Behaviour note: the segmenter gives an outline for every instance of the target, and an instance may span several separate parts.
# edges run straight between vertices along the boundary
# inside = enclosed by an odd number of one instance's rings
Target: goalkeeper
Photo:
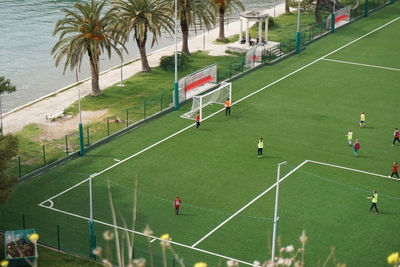
[[[231,103],[229,98],[228,97],[225,103],[225,115],[228,116],[228,113],[230,117],[231,113]]]

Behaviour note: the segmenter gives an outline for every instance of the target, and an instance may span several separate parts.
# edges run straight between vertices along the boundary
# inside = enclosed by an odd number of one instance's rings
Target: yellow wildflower
[[[390,264],[394,264],[398,263],[399,257],[399,252],[395,252],[395,253],[390,254],[387,259],[388,263]]]
[[[166,247],[170,245],[169,242],[170,240],[171,242],[171,238],[169,234],[164,234],[160,237],[161,241],[161,246],[162,246]]]
[[[29,239],[32,243],[36,243],[39,238],[39,234],[35,233],[29,235]]]
[[[207,267],[207,263],[202,262],[198,262],[194,264],[194,267]]]
[[[9,263],[7,260],[3,260],[0,262],[0,266],[3,267],[7,267]]]

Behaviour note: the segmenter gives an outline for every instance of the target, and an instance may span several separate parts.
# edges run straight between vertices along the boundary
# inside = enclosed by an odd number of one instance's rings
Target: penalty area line
[[[353,62],[344,61],[332,59],[329,59],[325,58],[321,60],[328,61],[338,63],[354,65],[366,67],[381,69],[387,70],[400,71],[400,69],[388,67],[381,66],[375,65],[366,64]]]
[[[237,215],[256,201],[263,196],[277,185],[277,183],[275,183],[272,185],[267,189],[249,202],[221,223],[200,239],[194,243],[191,247],[193,248],[195,247],[209,236],[212,234],[232,219]],[[296,167],[283,177],[280,180],[281,183],[284,180],[289,176],[309,161],[306,161],[308,160],[304,161]]]
[[[176,242],[171,240],[172,241],[167,241],[171,244],[186,248],[192,250],[207,254],[228,260],[232,260],[239,263],[250,266],[253,266],[253,264],[248,262],[230,257],[202,249],[196,248],[191,247],[191,246]],[[147,235],[141,232],[125,228],[94,219],[93,222],[106,226],[118,229],[119,230],[125,231],[143,236],[151,239],[150,243],[152,243],[157,240],[162,242],[161,238],[149,235]],[[58,209],[40,204],[39,205],[39,206],[67,215],[88,221],[90,220],[90,218],[80,215]]]

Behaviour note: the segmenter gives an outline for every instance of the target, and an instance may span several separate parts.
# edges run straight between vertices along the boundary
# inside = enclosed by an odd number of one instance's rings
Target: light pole
[[[298,9],[297,24],[296,41],[296,48],[295,52],[296,54],[300,53],[300,0],[296,0],[298,1]]]
[[[89,242],[90,254],[89,254],[91,258],[95,259],[97,257],[93,254],[93,250],[94,250],[96,246],[96,242],[94,229],[93,216],[93,205],[92,186],[92,178],[97,174],[91,174],[89,177],[89,223],[88,221],[89,227]]]
[[[179,0],[175,0],[175,4],[174,21],[174,30],[175,50],[175,68],[174,87],[174,108],[175,110],[179,110],[179,97],[178,78],[178,70],[177,47],[177,1]]]
[[[2,101],[2,96],[0,93],[0,135],[3,135],[3,128],[2,113],[2,104],[1,99]]]
[[[279,221],[278,212],[278,199],[279,193],[280,173],[280,169],[281,165],[284,165],[288,163],[286,161],[278,164],[277,171],[276,193],[275,199],[274,218],[273,230],[272,243],[271,262],[271,266],[273,266],[274,262],[275,252],[276,234],[278,219]]]
[[[123,47],[119,44],[117,47],[117,49],[119,49],[121,54],[120,56],[121,60],[120,73],[121,80],[119,85],[117,86],[124,87],[123,78],[123,58],[122,54],[123,50]]]
[[[79,135],[80,149],[79,154],[80,156],[84,156],[85,152],[84,143],[83,126],[82,122],[81,103],[80,90],[79,85],[77,85],[78,91],[78,102],[79,120],[79,127],[78,125],[79,131]],[[77,84],[79,80],[78,75],[78,69],[76,69],[76,74],[75,72]]]

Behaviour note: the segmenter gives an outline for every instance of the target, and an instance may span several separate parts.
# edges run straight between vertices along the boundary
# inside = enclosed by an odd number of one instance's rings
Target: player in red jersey
[[[391,177],[393,177],[393,175],[396,175],[397,178],[399,178],[398,171],[398,166],[397,162],[394,162],[392,168],[392,172]]]
[[[198,129],[200,125],[200,115],[201,114],[197,113],[195,118],[196,122],[196,129]]]
[[[355,142],[353,147],[354,151],[354,156],[356,157],[358,156],[358,152],[360,148],[360,144],[358,139],[356,139],[356,142]]]
[[[180,198],[177,196],[174,201],[175,210],[175,214],[178,215],[179,215],[179,209],[182,202]]]
[[[400,144],[399,134],[399,130],[396,128],[394,128],[393,139],[392,147],[393,146],[394,146],[396,141],[398,141]]]

